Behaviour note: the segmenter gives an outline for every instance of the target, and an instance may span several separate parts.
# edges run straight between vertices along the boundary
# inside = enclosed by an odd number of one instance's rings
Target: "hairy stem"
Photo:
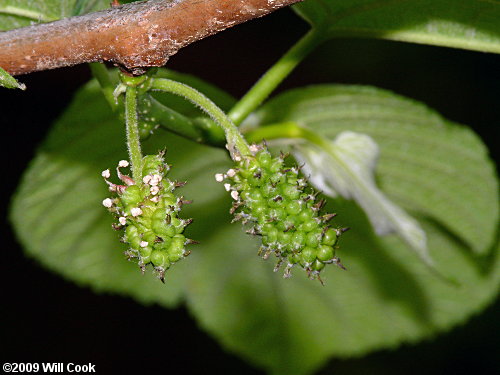
[[[224,130],[231,155],[234,158],[239,153],[243,155],[251,155],[251,154],[248,144],[237,128],[220,108],[207,97],[195,89],[182,83],[163,78],[153,78],[151,84],[150,89],[168,92],[181,96],[198,106],[220,126]]]
[[[126,125],[127,143],[129,155],[132,166],[132,177],[137,183],[141,180],[142,160],[142,156],[138,126],[137,105],[137,88],[129,85],[126,90],[125,99],[125,115]]]
[[[237,126],[266,99],[274,90],[291,72],[316,46],[322,42],[322,38],[317,34],[315,30],[311,30],[302,38],[266,72],[244,96],[231,110],[228,115]]]

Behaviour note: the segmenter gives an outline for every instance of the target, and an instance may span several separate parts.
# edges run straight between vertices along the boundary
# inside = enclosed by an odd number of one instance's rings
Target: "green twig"
[[[98,63],[90,63],[89,66],[93,75],[98,82],[101,88],[103,94],[109,104],[114,111],[118,108],[118,105],[113,94],[116,84],[112,82],[111,78],[107,69],[104,64]]]
[[[323,39],[315,30],[311,30],[302,38],[265,73],[259,80],[231,110],[227,116],[237,125],[243,122],[247,116],[257,108],[291,72],[315,47],[321,43]]]
[[[11,5],[0,5],[0,14],[10,15],[14,16],[18,16],[30,19],[39,22],[49,22],[54,21],[58,19],[57,17],[51,17],[45,14],[35,11],[23,8],[19,6]]]
[[[153,78],[151,84],[150,89],[168,92],[181,96],[198,106],[220,126],[224,130],[231,155],[234,159],[238,153],[244,155],[251,155],[250,149],[248,144],[237,128],[220,108],[207,97],[195,89],[182,83],[164,78]]]
[[[256,128],[245,134],[245,135],[249,142],[260,142],[265,139],[266,140],[285,138],[293,138],[307,140],[316,145],[327,149],[329,146],[328,142],[322,137],[307,128],[301,126],[295,122],[291,121],[268,125]]]
[[[198,142],[203,142],[203,135],[201,130],[194,124],[193,120],[170,108],[164,105],[147,93],[140,96],[139,101],[139,112],[142,117],[147,117],[164,128],[188,139]]]

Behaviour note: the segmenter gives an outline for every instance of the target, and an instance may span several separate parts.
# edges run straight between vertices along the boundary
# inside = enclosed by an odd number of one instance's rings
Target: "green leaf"
[[[135,263],[127,262],[123,253],[126,249],[118,242],[120,234],[111,229],[111,216],[103,209],[101,202],[109,194],[100,176],[100,171],[115,165],[118,160],[126,158],[124,127],[115,117],[101,96],[97,85],[93,83],[79,92],[70,106],[56,124],[24,176],[20,188],[13,201],[11,219],[19,237],[29,255],[34,257],[49,268],[82,285],[88,285],[97,291],[112,292],[131,295],[143,302],[155,302],[173,306],[180,298],[179,282],[176,277],[169,278],[169,288],[165,287],[149,274],[142,276]]]
[[[110,110],[94,81],[80,90],[71,105],[56,124],[27,171],[12,204],[11,218],[18,234],[29,255],[34,256],[47,266],[82,285],[89,285],[96,290],[128,294],[143,302],[155,302],[170,306],[178,302],[181,295],[182,263],[175,267],[166,277],[168,288],[149,275],[142,276],[135,264],[126,262],[123,253],[125,249],[118,241],[120,235],[111,229],[112,218],[100,203],[107,195],[107,188],[100,177],[100,171],[114,166],[118,160],[126,158],[124,126]],[[197,186],[195,175],[202,175],[199,170],[202,166],[195,164],[189,159],[176,160],[189,150],[192,158],[202,158],[213,153],[226,154],[222,151],[199,146],[193,148],[193,143],[174,137],[171,145],[166,142],[173,137],[161,131],[144,144],[146,152],[155,153],[167,146],[167,161],[174,164],[173,177],[182,181],[188,179]],[[198,79],[174,72],[163,71],[162,74],[190,83],[202,92],[207,93],[219,104],[226,105],[233,99],[222,91]],[[200,196],[212,199],[213,191],[204,191]],[[188,112],[187,108],[176,108],[176,102],[171,102],[170,107]],[[189,198],[191,188],[187,186],[185,195]]]
[[[0,31],[4,31],[31,25],[34,23],[41,23],[54,21],[63,18],[109,8],[110,0],[42,0],[38,1],[28,0],[2,0],[0,6]]]
[[[72,15],[80,15],[99,10],[105,9],[110,7],[112,0],[76,0],[73,10]],[[134,2],[139,0],[121,0],[120,3],[123,4]]]
[[[0,86],[3,87],[14,89],[18,89],[25,90],[26,88],[25,84],[20,83],[13,77],[0,67]]]
[[[125,261],[115,232],[110,229],[111,218],[100,203],[108,194],[99,173],[125,156],[123,126],[115,120],[94,83],[81,90],[68,110],[58,122],[25,175],[12,207],[11,217],[17,233],[27,252],[51,269],[83,285],[90,285],[96,290],[127,294],[140,301],[172,306],[184,295],[189,307],[201,326],[216,337],[226,348],[275,373],[304,374],[314,370],[332,356],[353,356],[377,349],[396,346],[403,342],[414,342],[456,325],[485,306],[497,293],[500,277],[500,257],[490,256],[486,267],[469,255],[466,248],[434,222],[418,216],[428,236],[429,248],[446,272],[463,284],[458,288],[440,281],[395,237],[380,238],[374,234],[362,211],[353,204],[339,199],[328,209],[339,213],[338,225],[347,225],[354,229],[342,236],[340,255],[348,271],[331,267],[325,270],[326,287],[309,280],[299,271],[289,281],[272,272],[273,264],[261,260],[256,254],[259,245],[236,224],[229,224],[231,202],[223,188],[214,179],[215,173],[227,170],[232,164],[225,150],[213,149],[171,136],[155,135],[145,143],[145,149],[153,153],[160,147],[167,147],[167,161],[172,165],[171,178],[189,181],[182,193],[194,203],[186,207],[185,217],[195,218],[186,235],[201,242],[189,257],[171,269],[164,286],[150,274],[142,276],[134,264]]]
[[[190,266],[187,294],[188,304],[201,326],[220,340],[225,347],[274,374],[308,374],[326,362],[330,356],[342,357],[359,356],[376,349],[393,348],[404,342],[416,342],[461,323],[468,317],[482,308],[497,295],[500,278],[500,256],[492,257],[490,266],[485,271],[468,255],[466,249],[432,223],[422,219],[423,226],[428,235],[429,245],[437,263],[443,265],[443,271],[461,282],[459,287],[443,282],[410,252],[406,251],[406,245],[395,237],[378,237],[373,233],[362,212],[354,204],[338,200],[333,209],[340,214],[337,222],[354,228],[342,237],[340,255],[347,272],[331,266],[324,270],[325,287],[308,279],[300,272],[295,272],[290,280],[272,272],[273,265],[256,257],[258,244],[249,237],[243,237],[240,225],[219,225],[220,215],[210,216],[220,211],[220,203],[214,203],[212,211],[206,212],[206,217],[212,217],[212,221],[205,223],[205,231],[213,230],[208,236],[196,236],[203,241]]]
[[[420,213],[437,221],[478,253],[486,253],[493,245],[498,227],[498,183],[493,165],[489,159],[487,149],[475,134],[465,127],[448,122],[434,112],[420,104],[383,90],[358,86],[324,85],[293,90],[279,96],[265,105],[257,115],[259,123],[266,124],[287,121],[294,121],[313,130],[328,139],[332,139],[343,131],[352,131],[369,135],[380,146],[380,157],[377,169],[377,182],[382,192],[394,202],[410,212]]]
[[[13,202],[11,218],[20,239],[29,255],[36,258],[49,268],[82,285],[89,285],[97,291],[113,292],[130,295],[145,303],[157,302],[170,307],[179,301],[183,276],[183,262],[167,273],[165,286],[149,274],[142,276],[136,264],[126,261],[123,252],[126,248],[118,242],[120,234],[111,229],[112,218],[100,203],[109,194],[106,186],[100,177],[100,171],[114,166],[119,159],[126,159],[125,136],[124,126],[109,109],[96,84],[92,83],[81,90],[63,116],[56,124],[27,171]],[[191,183],[197,184],[196,175],[200,166],[189,159],[177,160],[185,150],[192,149],[193,143],[175,137],[174,145],[168,145],[167,161],[175,165],[171,175],[180,180],[189,179]],[[165,148],[167,136],[163,131],[145,143],[145,152],[155,153]],[[225,153],[203,147],[198,147],[189,155],[194,158],[202,158],[214,152]],[[212,192],[206,191],[204,195],[210,197]],[[189,186],[185,197],[190,197]]]
[[[405,1],[383,0],[352,0],[348,1],[328,0],[309,0],[294,6],[295,11],[304,18],[316,28],[327,38],[342,37],[368,37],[452,47],[488,52],[500,53],[500,2],[492,0],[419,0]]]
[[[73,8],[72,15],[76,16],[103,9],[109,8],[112,1],[106,0],[76,0]]]
[[[352,198],[361,206],[367,215],[374,229],[378,235],[386,235],[392,233],[396,233],[403,238],[428,266],[434,265],[428,253],[425,233],[417,222],[402,209],[392,202],[378,189],[374,177],[379,151],[377,144],[367,135],[348,131],[344,131],[337,136],[334,141],[323,140],[322,147],[308,143],[300,146],[295,154],[304,166],[304,173],[311,176],[311,182],[321,191],[329,196],[336,197],[338,192],[342,197],[347,199]]]

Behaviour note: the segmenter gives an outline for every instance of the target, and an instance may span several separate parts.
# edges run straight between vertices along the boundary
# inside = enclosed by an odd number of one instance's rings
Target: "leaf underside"
[[[375,170],[378,160],[379,148],[372,138],[365,134],[348,131],[344,131],[336,136],[332,142],[326,137],[321,148],[308,142],[296,147],[294,154],[304,166],[303,170],[306,175],[310,175],[310,181],[318,189],[328,196],[335,197],[339,194],[344,198],[353,200],[363,209],[376,233],[380,235],[396,234],[406,241],[412,250],[416,252],[422,261],[434,268],[433,260],[429,255],[425,233],[417,221],[401,208],[389,199],[378,189],[375,179]]]
[[[225,152],[188,142],[176,136],[159,134],[145,143],[145,149],[151,152],[167,147],[167,162],[172,165],[171,177],[189,181],[182,193],[195,202],[186,209],[185,216],[195,218],[186,235],[202,242],[189,257],[170,270],[163,285],[151,275],[141,275],[135,265],[125,260],[117,233],[110,228],[111,219],[100,203],[108,194],[99,173],[125,157],[123,126],[112,115],[93,82],[80,91],[64,115],[57,123],[26,173],[12,206],[11,219],[28,255],[37,259],[49,268],[82,285],[88,285],[96,290],[126,294],[142,302],[155,302],[168,307],[173,306],[183,298],[204,329],[213,334],[225,347],[273,373],[304,374],[314,370],[332,356],[355,356],[376,349],[394,347],[403,342],[414,342],[454,326],[485,306],[496,294],[500,278],[500,269],[496,246],[487,256],[486,266],[470,253],[469,246],[457,240],[444,228],[453,228],[456,217],[443,215],[439,223],[429,215],[416,215],[428,235],[429,248],[437,264],[461,283],[459,287],[438,280],[396,236],[381,238],[375,235],[364,214],[356,205],[341,199],[331,200],[329,210],[340,213],[334,224],[353,228],[342,239],[339,254],[349,271],[331,268],[325,270],[326,287],[309,280],[299,271],[287,281],[272,272],[273,264],[257,258],[258,241],[244,234],[240,224],[228,224],[231,203],[213,177],[215,173],[224,172],[231,164]],[[473,182],[481,188],[495,184],[483,147],[471,132],[462,127],[442,123],[442,119],[432,114],[434,120],[416,124],[432,135],[445,126],[464,150],[462,181],[466,185]],[[397,146],[402,143],[409,147],[404,130],[396,133],[396,138],[385,136],[371,116],[355,122],[345,120],[349,127],[356,125],[358,131],[370,134],[380,146],[382,155],[378,173],[383,190],[401,204],[407,201],[396,196],[403,186],[399,176],[392,174],[391,155],[384,155],[385,147],[398,155]],[[365,100],[353,103],[361,113],[374,102],[387,114],[386,127],[394,110],[404,117],[405,108],[412,112],[415,105],[387,92],[382,102],[378,94],[372,99],[373,89],[336,87],[339,102],[329,103],[339,115],[348,113],[351,107],[350,100],[358,98],[360,89]],[[295,120],[301,112],[314,117],[307,109],[311,102],[299,110],[291,101]],[[485,215],[481,200],[470,201],[470,208]],[[418,191],[427,185],[415,185],[411,191],[416,193],[417,202],[424,201]],[[470,157],[482,166],[473,170],[467,167]],[[339,132],[344,122],[340,120],[329,126]],[[492,230],[481,227],[476,230],[487,238]],[[427,145],[426,136],[418,133],[419,144]],[[437,167],[444,168],[450,160],[445,157]],[[492,241],[481,240],[481,249]],[[317,122],[318,131],[329,133]],[[277,111],[281,119],[286,108]]]
[[[376,38],[460,48],[488,52],[500,53],[500,2],[493,0],[414,0],[410,1],[402,0],[352,0],[348,1],[328,0],[309,0],[293,6],[296,12],[321,32],[322,36],[326,38],[343,37],[363,37]]]
[[[318,85],[289,91],[268,102],[257,114],[260,123],[267,124],[285,121],[294,121],[331,140],[343,131],[352,131],[369,135],[380,147],[380,156],[376,169],[378,186],[393,201],[405,209],[435,220],[465,242],[475,252],[485,254],[493,245],[498,227],[498,183],[494,166],[488,155],[488,151],[477,135],[463,126],[451,123],[419,103],[399,96],[387,91],[370,87],[338,85]]]
[[[80,15],[109,8],[111,0],[16,0],[2,0],[0,3],[0,31],[4,31],[17,28],[28,26],[39,23],[49,22],[68,17]],[[121,1],[122,5],[133,1]]]

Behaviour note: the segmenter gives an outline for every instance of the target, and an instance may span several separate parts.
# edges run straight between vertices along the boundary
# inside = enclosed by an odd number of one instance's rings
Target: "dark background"
[[[57,362],[94,363],[99,373],[157,372],[195,374],[217,373],[260,374],[259,370],[235,356],[224,351],[213,339],[197,328],[196,323],[185,309],[167,310],[157,307],[144,307],[127,298],[108,295],[97,295],[41,268],[35,261],[25,258],[6,219],[2,228],[2,333],[0,354],[3,362]],[[278,90],[314,83],[353,83],[374,85],[422,101],[451,120],[469,125],[479,134],[488,146],[494,158],[498,160],[498,139],[497,130],[500,120],[500,55],[383,41],[357,40],[334,40],[324,45],[299,66]],[[498,301],[462,326],[416,346],[404,345],[393,351],[381,351],[356,359],[332,359],[319,374],[500,374]],[[258,77],[307,30],[307,25],[299,20],[290,10],[284,9],[264,18],[246,23],[183,49],[166,66],[179,71],[194,74],[214,83],[236,96],[241,96]],[[65,108],[76,89],[91,77],[86,65],[18,77],[29,87],[26,92],[0,89],[0,123],[2,128],[3,172],[3,201],[7,203],[38,144],[42,141],[52,122]],[[167,324],[172,327],[164,337],[137,328],[135,321],[148,321],[154,326]],[[7,208],[3,204],[2,208],[5,219]]]

